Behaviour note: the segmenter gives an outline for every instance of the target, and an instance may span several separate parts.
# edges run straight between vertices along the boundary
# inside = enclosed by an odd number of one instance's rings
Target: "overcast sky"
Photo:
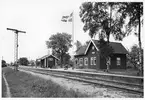
[[[21,30],[26,31],[26,34],[20,33],[19,36],[19,57],[27,57],[28,59],[32,59],[34,60],[47,54],[48,54],[48,50],[46,46],[45,41],[47,41],[52,34],[56,34],[58,32],[66,32],[70,34],[72,33],[72,23],[67,23],[61,22],[61,19],[63,15],[70,15],[74,10],[74,25],[75,41],[78,40],[82,42],[82,43],[86,43],[84,42],[90,39],[87,33],[84,33],[83,29],[83,24],[80,19],[79,14],[80,9],[79,8],[82,3],[85,0],[1,0],[0,3],[0,42],[2,46],[1,53],[1,58],[2,58],[8,62],[14,61],[14,33],[11,31],[6,30],[6,28],[13,28]],[[121,42],[125,47],[129,49],[133,44],[137,43],[137,38],[133,36],[131,36],[126,38]],[[111,41],[114,41],[113,37],[112,39],[111,37]]]

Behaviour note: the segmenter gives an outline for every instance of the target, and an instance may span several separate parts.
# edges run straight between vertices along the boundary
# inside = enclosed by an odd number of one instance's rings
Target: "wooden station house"
[[[79,48],[76,52],[75,58],[75,62],[76,68],[83,68],[98,69],[105,69],[107,68],[106,61],[106,60],[101,57],[98,51],[99,51],[98,46],[97,48],[98,40],[90,40],[90,41],[87,46],[83,46]],[[126,54],[128,53],[127,51],[121,43],[114,42],[110,42],[110,44],[114,50],[113,54],[110,58],[110,69],[126,69]]]
[[[44,56],[39,59],[40,61],[40,66],[43,68],[54,68],[52,67],[57,66],[59,60],[60,59],[53,55],[46,55]]]

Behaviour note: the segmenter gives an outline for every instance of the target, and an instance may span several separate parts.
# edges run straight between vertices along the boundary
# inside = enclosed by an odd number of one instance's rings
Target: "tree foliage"
[[[129,35],[131,34],[129,33],[134,33],[137,37],[138,35],[139,46],[140,50],[139,48],[140,68],[141,66],[143,71],[143,64],[142,66],[143,61],[141,53],[141,25],[143,21],[143,2],[116,2],[118,3],[112,2],[85,2],[81,5],[80,10],[80,17],[82,21],[84,24],[83,30],[86,32],[87,31],[89,31],[89,35],[92,37],[100,32],[102,33],[100,34],[105,34],[105,35],[104,39],[106,37],[109,44],[109,38],[110,34],[112,34],[116,40],[121,40],[125,37]],[[136,32],[136,30],[138,27],[138,32]],[[127,21],[128,19],[128,23]]]
[[[70,57],[69,53],[65,53],[67,54],[64,54],[63,60],[63,64],[69,64],[69,63],[71,56]]]
[[[31,66],[35,66],[35,61],[34,60],[30,60],[29,63]]]
[[[90,41],[88,41],[90,40],[86,41],[84,45],[87,46],[88,45]]]
[[[102,58],[108,59],[108,57],[112,56],[112,55],[114,51],[114,50],[111,45],[107,43],[107,40],[106,42],[101,34],[100,34],[99,38],[99,42],[97,46],[99,47],[99,52]]]
[[[133,45],[135,46],[132,46],[131,51],[129,53],[128,58],[128,62],[132,64],[135,69],[139,69],[139,47],[137,45]],[[142,60],[143,58],[143,48],[141,51],[142,55]]]
[[[82,46],[81,42],[77,40],[75,44],[76,46],[76,51]]]
[[[71,40],[71,35],[70,35],[66,33],[58,33],[54,35],[52,35],[49,39],[49,41],[46,41],[46,43],[47,47],[52,49],[53,53],[58,56],[61,60],[61,64],[63,64],[63,59],[64,55],[68,52],[69,48],[72,47]]]
[[[123,22],[124,23],[122,19],[120,19],[119,14],[120,13],[115,13],[118,11],[116,11],[119,5],[118,4],[120,3],[106,2],[85,2],[81,5],[80,10],[80,16],[81,20],[84,24],[83,30],[86,32],[87,31],[89,31],[89,34],[91,38],[97,34],[98,34],[100,30],[106,37],[108,42],[109,42],[109,40],[110,34],[114,34],[113,35],[116,39],[121,40],[121,38],[116,37],[116,34],[122,34],[123,36],[123,29],[122,31],[123,26]],[[116,16],[113,15],[115,14]]]
[[[143,63],[142,65],[143,61],[142,56],[143,56],[142,54],[142,50],[141,35],[141,26],[143,18],[142,15],[143,17],[143,2],[125,2],[127,3],[122,3],[122,5],[121,5],[119,10],[118,11],[119,13],[120,11],[122,15],[121,18],[124,19],[129,16],[129,21],[126,26],[126,30],[127,30],[126,34],[127,36],[131,34],[129,33],[133,33],[138,37],[139,47],[139,60],[140,66],[141,68],[140,73],[143,74]],[[138,29],[138,32],[136,32],[136,29]]]
[[[141,24],[141,20],[139,20],[143,15],[143,2],[126,2],[121,4],[119,9],[118,12],[119,12],[123,15],[121,15],[122,19],[127,19],[125,18],[129,17],[129,20],[126,27],[127,29],[127,33],[126,31],[127,34],[125,35],[129,35],[132,31],[133,28],[137,28],[138,25]],[[138,33],[134,32],[136,36]]]
[[[36,66],[40,66],[40,61],[36,59]]]
[[[25,57],[23,57],[18,60],[18,61],[20,65],[28,66],[29,62],[27,58]]]
[[[6,67],[7,65],[6,66],[6,61],[4,60],[3,59],[1,65],[2,63],[2,67]]]

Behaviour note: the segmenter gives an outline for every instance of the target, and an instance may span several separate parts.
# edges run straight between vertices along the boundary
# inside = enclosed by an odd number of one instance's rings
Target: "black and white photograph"
[[[37,98],[54,99],[63,98],[67,99],[72,98],[74,99],[79,98],[86,99],[90,98],[94,99],[103,98],[127,98],[144,99],[144,46],[143,39],[144,17],[143,13],[144,5],[143,1],[120,1],[88,0],[90,1],[84,0],[0,0],[0,43],[1,49],[0,53],[1,65],[1,99],[22,98],[32,98],[39,99]]]

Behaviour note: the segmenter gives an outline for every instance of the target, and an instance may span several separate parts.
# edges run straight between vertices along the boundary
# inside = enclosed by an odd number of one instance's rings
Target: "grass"
[[[3,70],[6,74],[6,78],[8,82],[10,89],[12,97],[68,97],[66,98],[73,97],[87,97],[87,95],[83,94],[80,93],[80,92],[72,90],[67,90],[62,87],[59,85],[55,83],[50,80],[45,80],[35,76],[33,76],[30,74],[25,73],[20,71],[16,72],[14,71],[10,68],[6,68]]]

